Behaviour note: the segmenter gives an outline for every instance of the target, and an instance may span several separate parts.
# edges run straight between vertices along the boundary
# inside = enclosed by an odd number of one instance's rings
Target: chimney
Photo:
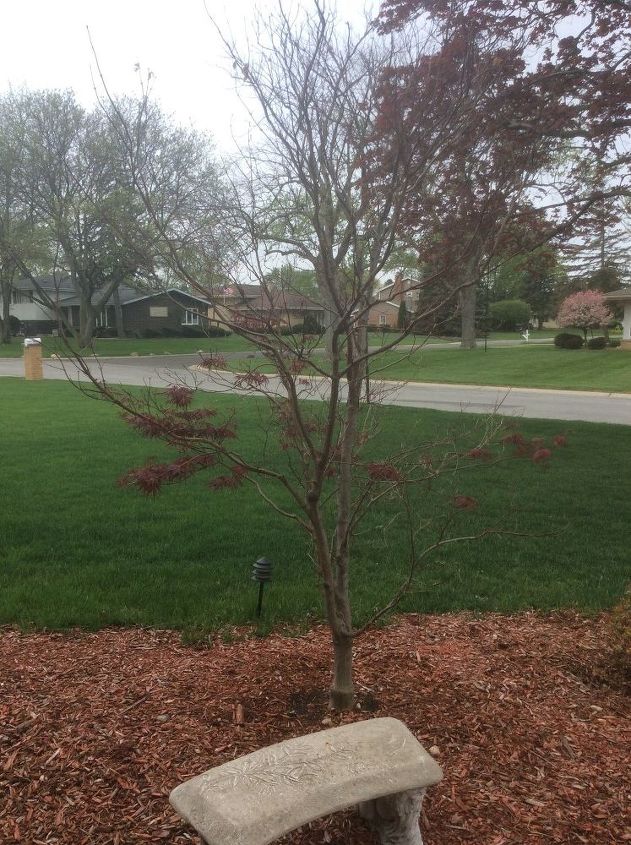
[[[390,299],[395,303],[400,304],[404,297],[404,289],[405,289],[403,273],[399,270],[395,275],[394,282]]]

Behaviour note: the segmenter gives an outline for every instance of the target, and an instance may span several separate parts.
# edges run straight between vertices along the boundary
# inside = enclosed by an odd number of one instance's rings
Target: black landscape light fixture
[[[258,599],[256,613],[257,618],[260,618],[262,609],[263,592],[265,584],[272,581],[272,563],[264,557],[260,557],[254,564],[251,579],[259,584]]]

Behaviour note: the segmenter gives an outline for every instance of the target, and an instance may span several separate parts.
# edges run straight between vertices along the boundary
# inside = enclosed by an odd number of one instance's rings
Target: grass
[[[217,338],[168,338],[140,339],[96,338],[94,344],[94,350],[99,357],[113,357],[135,355],[195,354],[198,350],[227,352],[242,351],[249,349],[248,343],[238,336],[232,336]],[[49,358],[52,353],[65,355],[65,346],[59,339],[48,336],[43,336],[42,355]],[[14,339],[11,344],[0,346],[0,357],[21,357],[23,353],[22,339]]]
[[[218,351],[227,353],[250,350],[253,346],[242,338],[235,335],[222,338],[164,338],[140,339],[96,338],[94,344],[96,354],[102,357],[137,355],[194,354],[199,350],[210,351]],[[22,338],[14,338],[10,345],[0,345],[0,358],[22,357],[23,351]],[[54,353],[64,354],[64,346],[58,339],[44,335],[43,344],[43,357],[49,357]],[[369,332],[369,345],[378,346],[392,339],[394,335],[389,333],[382,336],[382,332]],[[492,340],[520,340],[519,332],[495,332],[488,337]],[[448,342],[459,343],[457,338],[419,338],[410,341],[434,343]],[[531,333],[531,337],[550,338],[558,332],[550,330]]]
[[[121,473],[164,451],[160,444],[142,439],[124,425],[111,405],[87,399],[67,383],[1,380],[0,436],[3,448],[3,507],[0,520],[0,622],[54,629],[82,626],[93,630],[106,625],[145,625],[203,631],[252,621],[257,595],[249,574],[254,559],[264,554],[274,562],[274,582],[265,594],[265,624],[294,623],[321,615],[321,603],[304,539],[297,528],[275,514],[246,486],[235,491],[211,492],[201,477],[168,488],[155,500],[115,485]],[[454,546],[430,558],[401,609],[420,612],[575,607],[591,612],[611,605],[622,592],[630,573],[628,549],[628,503],[631,499],[629,429],[619,426],[524,420],[523,433],[550,437],[562,430],[568,435],[568,447],[556,451],[550,470],[514,459],[415,494],[415,513],[429,517],[449,503],[455,491],[477,497],[481,503],[477,512],[455,512],[463,532],[499,524],[532,536],[500,537]],[[374,509],[355,539],[352,591],[358,621],[391,594],[406,572],[404,532],[396,526],[386,530],[397,509],[393,503]],[[455,427],[472,426],[471,416],[383,407],[377,411],[381,432],[375,441],[377,450],[419,445]],[[198,401],[238,412],[243,450],[260,458],[264,449],[273,465],[286,459],[271,443],[266,406],[257,400],[203,395]]]
[[[562,350],[547,346],[525,346],[518,347],[465,350],[441,350],[426,348],[412,353],[390,352],[372,360],[370,367],[371,376],[375,379],[460,384],[475,384],[538,388],[614,392],[631,392],[631,355],[619,349],[591,350]],[[253,367],[268,374],[277,368],[268,362],[260,363],[245,359],[238,359],[230,361],[230,368],[238,372]],[[323,356],[315,359],[322,369],[327,370],[327,363]]]
[[[496,348],[469,350],[437,350],[425,349],[407,356],[389,354],[383,358],[384,370],[379,375],[385,379],[452,383],[499,385],[504,386],[616,392],[631,392],[631,355],[619,349],[589,350],[563,350],[548,346],[524,346],[509,348]]]

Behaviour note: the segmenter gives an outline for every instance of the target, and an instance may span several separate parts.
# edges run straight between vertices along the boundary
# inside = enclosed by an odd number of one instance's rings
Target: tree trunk
[[[327,357],[331,360],[333,356],[333,337],[335,329],[338,324],[334,311],[334,307],[327,293],[321,287],[321,292],[324,308],[324,327],[323,340]]]
[[[333,679],[330,691],[330,708],[340,711],[348,710],[352,708],[354,701],[353,666],[353,637],[348,635],[333,633],[334,666],[333,673]]]
[[[113,292],[112,300],[114,308],[115,320],[115,325],[118,337],[121,339],[125,338],[126,336],[123,320],[123,313],[118,286]]]
[[[2,298],[2,313],[0,321],[0,342],[3,344],[11,344],[11,339],[10,306],[11,288],[11,284],[3,284],[1,292]]]
[[[90,345],[93,339],[95,326],[95,311],[91,304],[82,298],[80,306],[80,315],[79,346],[84,348]]]
[[[477,347],[476,338],[476,309],[477,289],[475,284],[468,284],[466,287],[462,288],[459,294],[459,300],[461,315],[461,349],[473,349]]]

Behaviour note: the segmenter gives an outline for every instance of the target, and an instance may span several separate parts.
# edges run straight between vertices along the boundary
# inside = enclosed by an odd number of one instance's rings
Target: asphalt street
[[[461,412],[482,413],[498,412],[504,415],[533,418],[603,422],[631,425],[631,394],[625,394],[484,386],[385,381],[373,383],[374,399],[383,404]],[[224,373],[211,375],[194,370],[198,356],[175,355],[119,358],[103,358],[91,366],[92,373],[114,384],[141,385],[160,387],[175,382],[195,384],[202,389],[215,392],[245,394],[250,391],[236,389],[233,376]],[[71,361],[45,360],[43,376],[47,379],[85,378]],[[305,399],[325,398],[327,381],[313,379],[300,386]],[[0,359],[0,376],[23,377],[23,361],[19,359]],[[278,379],[271,378],[266,389],[273,394],[283,394]],[[2,399],[2,385],[0,381],[0,404]]]

